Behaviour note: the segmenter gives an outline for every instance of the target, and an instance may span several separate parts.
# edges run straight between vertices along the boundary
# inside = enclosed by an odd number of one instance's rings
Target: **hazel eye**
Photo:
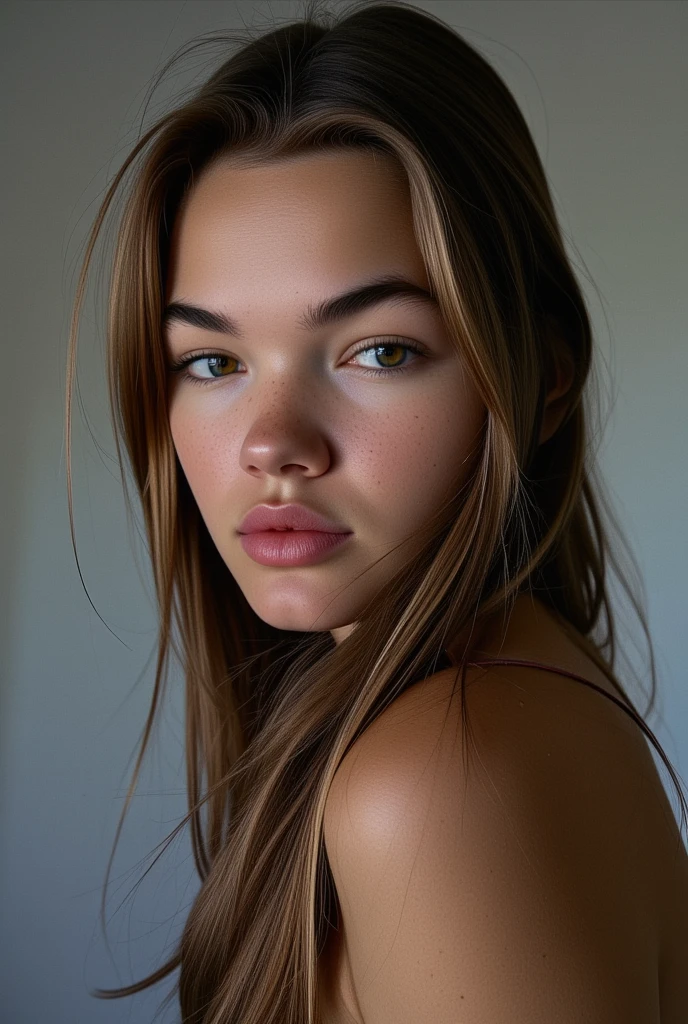
[[[235,357],[216,354],[198,357],[191,361],[196,362],[205,362],[210,372],[210,376],[216,378],[231,375],[238,361]],[[221,372],[228,369],[228,372]],[[213,371],[220,371],[216,373]]]
[[[381,360],[383,364],[382,368],[393,369],[400,365],[399,359],[403,353],[407,350],[406,346],[395,344],[387,344],[383,345],[379,345],[364,349],[354,355],[360,356],[369,353],[373,353],[373,358]],[[390,360],[390,365],[387,364],[386,360]]]
[[[367,356],[370,352],[370,359],[379,361],[369,363],[365,371],[367,375],[388,375],[401,372],[411,368],[417,360],[400,359],[404,354],[410,352],[419,357],[425,356],[420,346],[392,338],[388,340],[380,341],[376,345],[363,347],[352,355],[352,360],[360,356]]]
[[[193,354],[170,365],[169,370],[173,373],[178,373],[183,371],[182,376],[190,381],[203,384],[226,377],[235,375],[236,367],[240,362],[234,357],[215,352],[206,353]],[[205,363],[210,372],[208,375],[188,372],[188,367],[197,364]],[[225,370],[229,372],[221,372]]]

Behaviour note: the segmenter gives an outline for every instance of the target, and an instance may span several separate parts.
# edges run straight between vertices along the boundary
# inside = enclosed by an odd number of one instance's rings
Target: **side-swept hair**
[[[188,813],[167,842],[189,821],[196,867],[202,883],[174,956],[146,979],[126,987],[92,993],[105,999],[137,993],[181,968],[177,989],[183,1024],[314,1024],[318,1020],[317,961],[337,899],[321,836],[327,789],[344,754],[381,711],[407,687],[438,669],[446,640],[512,606],[519,592],[534,592],[611,681],[620,697],[600,692],[634,718],[659,752],[677,787],[684,822],[688,807],[668,757],[615,676],[615,628],[608,590],[612,567],[629,596],[650,644],[652,684],[648,715],[655,699],[655,663],[646,618],[612,551],[601,510],[609,511],[590,451],[588,381],[593,351],[590,317],[565,249],[544,171],[529,129],[511,93],[489,63],[449,25],[406,2],[338,4],[336,16],[308,0],[303,19],[260,34],[212,33],[183,47],[165,66],[206,43],[223,45],[223,62],[181,105],[158,119],[133,147],[106,193],[89,238],[72,317],[67,375],[67,474],[72,544],[71,407],[79,319],[91,257],[103,220],[126,173],[134,168],[120,222],[111,271],[107,333],[109,395],[121,468],[123,440],[142,506],[160,615],[157,662],[151,706],[107,871],[102,910],[114,853],[167,680],[170,650],[178,656],[185,674]],[[362,613],[355,631],[337,646],[328,631],[287,632],[267,625],[252,610],[213,543],[177,459],[168,422],[168,377],[163,344],[162,314],[173,222],[196,177],[211,161],[231,155],[259,163],[324,149],[353,147],[392,155],[408,178],[415,235],[449,334],[488,411],[474,470],[422,530],[420,553],[408,560]],[[574,367],[567,414],[553,436],[539,445],[544,398],[562,359]],[[469,642],[457,673],[464,696]]]

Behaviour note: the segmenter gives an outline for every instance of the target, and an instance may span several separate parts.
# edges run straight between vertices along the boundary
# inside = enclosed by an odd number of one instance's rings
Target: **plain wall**
[[[144,95],[153,75],[178,45],[200,32],[221,28],[268,27],[272,16],[289,19],[299,13],[292,3],[183,2],[50,2],[5,3],[0,10],[4,158],[2,162],[2,472],[3,486],[0,750],[0,883],[1,887],[0,1018],[4,1024],[75,1024],[114,1021],[148,1024],[172,980],[130,1000],[98,1001],[86,990],[137,981],[168,957],[197,888],[187,832],[151,870],[132,901],[125,899],[150,862],[149,855],[184,813],[182,684],[177,672],[117,850],[107,904],[109,949],[98,927],[100,890],[151,692],[156,621],[144,545],[127,524],[104,388],[102,300],[96,307],[93,277],[79,337],[79,403],[74,406],[74,493],[78,554],[91,605],[81,583],[71,548],[67,509],[63,420],[67,331],[85,237],[107,184],[138,135]],[[489,58],[514,92],[533,131],[550,180],[570,251],[591,306],[608,414],[598,438],[600,464],[643,573],[659,676],[657,712],[648,720],[680,775],[688,780],[688,701],[686,640],[687,370],[688,138],[686,128],[688,5],[678,2],[552,2],[446,2],[417,4],[450,22]],[[155,93],[145,124],[162,111],[166,98],[218,60],[218,50],[189,62]],[[664,772],[665,786],[678,819],[678,802]],[[161,1019],[178,1020],[174,1004]]]

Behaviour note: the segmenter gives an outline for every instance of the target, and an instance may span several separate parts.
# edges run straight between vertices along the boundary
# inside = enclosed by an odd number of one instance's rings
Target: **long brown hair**
[[[325,801],[335,770],[352,743],[397,695],[441,666],[446,639],[508,607],[526,589],[542,600],[607,675],[620,695],[617,704],[634,718],[659,752],[677,788],[684,822],[688,808],[670,761],[615,675],[615,628],[608,587],[613,568],[640,619],[650,648],[652,690],[645,716],[653,709],[656,680],[651,638],[640,603],[613,553],[608,534],[616,526],[590,450],[592,330],[583,295],[567,257],[544,171],[526,122],[509,90],[487,61],[440,19],[405,2],[338,4],[337,15],[308,0],[301,19],[257,36],[214,32],[182,48],[165,67],[205,43],[224,46],[223,62],[191,96],[145,131],[115,176],[93,225],[77,289],[71,326],[67,386],[67,470],[70,521],[74,543],[70,451],[71,402],[79,318],[91,257],[103,220],[126,173],[133,168],[112,260],[107,331],[109,394],[121,467],[123,440],[143,508],[160,616],[157,662],[151,706],[107,870],[102,907],[114,853],[165,687],[171,650],[179,657],[186,681],[186,747],[189,812],[167,842],[189,821],[200,886],[174,956],[150,976],[127,987],[92,994],[114,999],[141,991],[180,967],[178,990],[183,1024],[313,1024],[318,1018],[316,967],[337,898],[321,838]],[[425,526],[420,550],[362,612],[354,632],[337,646],[328,632],[284,632],[265,623],[252,610],[213,544],[177,459],[169,428],[162,317],[172,224],[195,176],[213,160],[230,153],[265,162],[327,147],[357,147],[394,156],[408,177],[416,238],[447,328],[488,410],[474,471]],[[567,413],[553,436],[538,446],[545,395],[563,359],[574,366]],[[463,694],[468,644],[460,674]]]

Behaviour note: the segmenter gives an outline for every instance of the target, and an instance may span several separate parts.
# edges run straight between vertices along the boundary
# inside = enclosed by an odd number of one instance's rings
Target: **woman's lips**
[[[333,549],[341,546],[353,533],[329,533],[318,531],[296,530],[271,530],[240,535],[242,548],[256,563],[272,566],[300,566],[312,564],[321,560]]]

